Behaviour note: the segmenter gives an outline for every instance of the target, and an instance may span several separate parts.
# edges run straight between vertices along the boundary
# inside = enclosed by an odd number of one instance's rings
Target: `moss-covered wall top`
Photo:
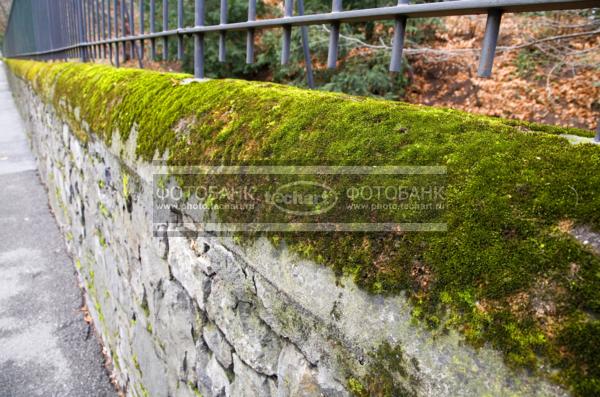
[[[392,294],[407,290],[413,301],[415,318],[441,330],[451,327],[461,330],[468,341],[477,346],[487,342],[504,352],[507,362],[517,367],[536,371],[570,387],[578,395],[600,394],[600,257],[572,237],[571,229],[581,226],[600,232],[600,146],[588,144],[572,145],[559,134],[566,133],[592,137],[592,132],[547,126],[468,114],[457,111],[298,89],[274,84],[231,80],[193,81],[190,76],[76,63],[45,63],[9,60],[8,65],[17,76],[29,81],[39,95],[54,105],[84,142],[91,131],[109,144],[117,130],[119,139],[127,140],[134,125],[137,132],[137,157],[148,161],[165,153],[172,164],[237,161],[295,161],[304,164],[372,164],[441,165],[447,167],[447,232],[394,233],[382,234],[354,233],[307,234],[272,236],[274,245],[285,241],[289,247],[342,274],[351,275],[359,286],[377,294]],[[80,119],[89,124],[89,130],[81,126]],[[368,395],[368,385],[360,387]]]

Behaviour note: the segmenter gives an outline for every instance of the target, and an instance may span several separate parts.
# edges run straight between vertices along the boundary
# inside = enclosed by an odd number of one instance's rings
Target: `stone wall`
[[[404,296],[387,297],[370,295],[356,287],[349,279],[337,279],[330,270],[299,258],[282,247],[274,248],[266,238],[242,247],[231,238],[198,236],[191,232],[185,237],[153,237],[151,182],[153,166],[135,158],[135,130],[124,145],[114,137],[110,147],[95,138],[84,119],[76,122],[91,138],[81,141],[50,104],[42,102],[24,80],[10,76],[13,93],[29,129],[42,180],[48,188],[50,204],[63,231],[69,250],[87,292],[88,306],[113,367],[114,379],[127,394],[138,396],[342,396],[387,390],[393,395],[456,396],[491,395],[565,395],[564,390],[545,381],[505,367],[501,354],[486,347],[474,350],[456,332],[431,331],[411,317],[411,306]],[[174,214],[166,229],[182,229],[187,214]]]

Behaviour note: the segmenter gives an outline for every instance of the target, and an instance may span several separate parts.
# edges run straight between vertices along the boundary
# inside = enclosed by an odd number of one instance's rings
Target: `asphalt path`
[[[23,122],[16,108],[6,80],[4,65],[0,65],[0,397],[24,396],[117,396],[105,368],[100,343],[91,325],[86,323],[81,308],[84,301],[72,260],[67,254],[63,238],[48,205],[47,193],[40,181],[27,141]]]

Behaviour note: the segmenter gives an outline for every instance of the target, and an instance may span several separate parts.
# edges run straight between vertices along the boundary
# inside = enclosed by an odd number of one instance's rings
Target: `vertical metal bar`
[[[226,31],[220,31],[219,40],[219,54],[218,58],[219,62],[226,62]],[[227,24],[227,15],[228,7],[227,0],[220,0],[220,24],[222,25]]]
[[[68,42],[68,28],[69,26],[67,16],[68,10],[68,4],[62,4],[62,7],[58,7],[60,18],[60,44],[63,48],[69,45]],[[64,61],[67,59],[67,51],[63,50],[58,58]]]
[[[73,2],[69,0],[67,10],[68,10],[68,14],[69,24],[70,28],[69,45],[73,45],[75,41],[75,32],[76,26],[73,17],[74,12],[73,7]],[[69,58],[73,58],[75,53],[74,49],[71,49],[69,54]]]
[[[483,41],[482,49],[478,71],[478,75],[481,77],[490,77],[493,65],[494,58],[501,21],[502,11],[498,9],[493,9],[488,11],[488,15],[486,24],[486,28]]]
[[[248,29],[246,39],[246,63],[251,65],[254,61],[254,32],[256,31],[252,28]],[[256,21],[256,0],[249,0],[248,7],[248,21]]]
[[[178,29],[182,29],[184,21],[183,22],[184,15],[183,0],[178,0],[177,5],[177,25]],[[183,58],[184,42],[184,37],[181,33],[177,37],[178,41],[177,42],[177,57],[179,61]]]
[[[78,45],[82,39],[80,33],[80,23],[78,10],[79,10],[76,0],[72,0],[72,20],[74,28],[73,31],[73,44]],[[73,58],[82,58],[82,49],[83,48],[79,47],[73,50]]]
[[[127,0],[120,0],[120,11],[121,33],[121,37],[125,37],[126,35],[126,21],[125,16],[126,6],[125,1]],[[123,62],[127,61],[128,54],[127,53],[127,47],[126,42],[122,42]]]
[[[100,0],[92,0],[92,5],[94,9],[95,20],[94,27],[94,33],[95,41],[99,41],[101,40],[100,31],[100,11],[99,4]],[[97,44],[96,46],[95,44],[97,57],[99,60],[102,56],[101,50],[102,50],[101,46]]]
[[[167,31],[168,29],[168,0],[163,0],[163,31]],[[168,60],[168,38],[166,35],[163,39],[163,53],[162,60],[164,61]]]
[[[61,21],[62,21],[60,25],[64,29],[61,29],[61,46],[68,46],[69,44],[68,39],[69,41],[69,27],[70,29],[68,18],[68,1],[60,7]],[[68,51],[63,51],[61,54],[61,59],[65,60],[67,55],[68,55]],[[9,31],[7,28],[7,35]]]
[[[405,38],[405,32],[407,20],[406,16],[398,16],[395,20],[394,36],[393,37],[392,50],[390,66],[389,68],[390,72],[398,72],[401,70],[402,62],[402,57],[403,49]],[[409,4],[409,0],[398,0],[398,6]]]
[[[32,16],[33,24],[32,22],[33,36],[33,48],[32,46],[33,51],[38,51],[39,49],[39,41],[40,41],[39,37],[39,33],[38,26],[39,28],[38,17],[39,13],[34,13]],[[38,58],[34,55],[34,59]]]
[[[55,60],[57,53],[54,51],[57,47],[57,41],[56,43],[57,35],[57,31],[55,25],[58,21],[57,16],[54,9],[49,6],[48,0],[46,0],[45,4],[46,14],[46,19],[45,23],[47,27],[48,35],[48,49],[52,52],[47,55],[47,59],[51,60]]]
[[[46,16],[44,19],[44,24],[48,33],[48,43],[47,50],[54,50],[55,46],[54,47],[55,35],[55,31],[53,22],[57,22],[55,18],[54,12],[54,8],[49,8],[49,0],[44,0],[44,6],[45,10],[44,15]],[[54,59],[55,54],[53,52],[45,57],[50,59]]]
[[[81,3],[81,11],[83,14],[84,37],[83,42],[87,43],[88,39],[87,37],[88,31],[87,27],[88,25],[88,15],[86,7],[87,5],[87,0],[82,0]],[[89,52],[88,50],[88,57],[92,57],[93,55],[90,50]]]
[[[106,1],[107,11],[107,32],[106,36],[108,37],[112,37],[112,21],[111,4],[111,0],[104,0]],[[109,58],[112,64],[113,60],[113,45],[109,43],[108,47],[109,53]]]
[[[94,21],[94,8],[92,2],[94,0],[86,0],[84,6],[85,14],[86,12],[88,31],[88,42],[94,41],[94,28],[95,30]],[[91,57],[94,61],[96,58],[96,51],[94,46],[90,46],[89,49]]]
[[[90,21],[89,30],[90,28],[89,37],[91,42],[94,42],[96,39],[96,17],[94,0],[88,0],[88,11],[90,15]],[[97,46],[93,45],[89,47],[95,61],[98,57]]]
[[[130,49],[130,60],[133,60],[137,54],[138,64],[139,68],[143,68],[143,63],[141,58],[137,49],[136,41],[132,39],[129,43]],[[133,22],[134,18],[132,14],[130,14],[132,3],[130,3],[130,8],[125,10],[125,16],[127,21],[129,21],[130,32],[131,32],[130,36],[134,35],[134,27]]]
[[[113,2],[114,8],[113,6],[114,16],[114,38],[117,38],[119,35],[119,27],[118,8],[119,4],[118,0],[114,0]],[[119,42],[115,42],[115,66],[118,67],[120,66],[119,53]]]
[[[93,33],[94,37],[94,41],[98,41],[99,37],[98,32],[99,23],[98,0],[92,0],[92,9],[94,17],[94,31]],[[95,47],[96,58],[100,58],[101,56],[100,51],[100,47],[97,45],[93,46]]]
[[[156,13],[155,0],[150,0],[150,32],[155,34],[156,30],[156,16],[155,18]],[[156,61],[156,39],[152,38],[151,41],[151,56],[152,60]]]
[[[45,50],[52,50],[53,48],[52,38],[52,34],[50,22],[48,18],[51,11],[48,6],[48,2],[46,1],[43,6],[44,10],[43,17],[43,28],[46,33]],[[48,59],[52,59],[53,54],[45,54],[44,58]]]
[[[106,40],[106,27],[105,0],[101,0],[101,13],[102,17],[101,24],[101,29],[102,33],[101,36],[103,40]],[[106,59],[107,57],[107,47],[105,43],[103,46],[103,58]]]
[[[90,25],[89,21],[90,21],[89,5],[88,0],[83,0],[82,3],[82,11],[84,15],[84,41],[85,43],[89,42],[90,30]],[[86,47],[88,55],[88,60],[93,59],[94,55],[92,49],[86,45]],[[36,26],[37,28],[37,23]]]
[[[204,37],[203,33],[196,33],[194,36],[194,76],[197,78],[204,78]],[[205,4],[204,0],[195,0],[195,26],[204,26],[204,20]]]
[[[94,23],[94,13],[93,0],[87,0],[87,4],[86,6],[87,10],[86,12],[88,16],[88,41],[90,42],[94,41],[94,32],[95,28]],[[97,59],[97,55],[95,46],[88,46],[89,50],[94,60]]]
[[[145,0],[139,0],[139,15],[140,33],[142,36],[145,32],[145,19],[144,21],[145,15],[144,17],[145,11]],[[144,59],[144,48],[145,44],[143,39],[140,39],[140,44],[139,55],[140,59]]]
[[[330,36],[329,41],[328,56],[327,67],[330,69],[335,69],[337,64],[340,23],[336,22],[331,24],[330,29]],[[342,10],[342,0],[332,0],[332,13],[339,12]]]
[[[597,126],[595,139],[593,139],[597,142],[600,142],[600,117],[599,117]]]
[[[308,26],[302,26],[301,28],[303,49],[304,56],[306,68],[307,78],[307,84],[309,88],[314,89],[314,80],[312,66],[312,60],[310,52],[308,36]],[[304,0],[298,0],[297,7],[298,15],[304,15]]]
[[[80,36],[79,33],[80,29],[79,24],[78,9],[76,5],[74,0],[69,1],[70,15],[69,14],[70,22],[72,27],[71,36],[71,45],[78,45]],[[81,48],[72,48],[71,51],[71,58],[81,58]]]
[[[59,31],[56,26],[59,22],[58,16],[54,7],[50,7],[49,0],[45,0],[45,7],[47,11],[46,16],[46,23],[48,28],[49,36],[49,49],[54,51],[47,56],[51,60],[55,60],[58,54],[54,50],[59,46],[58,37]]]
[[[100,3],[99,5],[100,0],[93,0],[96,18],[95,19],[95,37],[96,41],[100,41],[101,37],[100,32],[100,23],[101,21],[100,16],[101,18],[100,11]],[[102,46],[98,45],[96,45],[97,50],[98,58],[102,58]]]
[[[135,13],[134,6],[134,0],[130,0],[130,4],[128,16],[129,26],[129,32],[131,36],[135,35],[135,24],[134,11]],[[133,40],[130,43],[130,59],[134,59],[135,57],[135,44]]]
[[[48,27],[46,24],[47,20],[46,16],[48,11],[45,2],[39,2],[42,4],[39,4],[37,10],[36,8],[36,13],[38,16],[39,23],[38,27],[42,33],[42,37],[43,41],[38,49],[43,51],[48,50],[49,44],[47,43],[48,33]],[[42,59],[46,59],[46,54],[41,56]]]
[[[281,64],[284,65],[289,62],[290,54],[291,41],[292,27],[290,26],[285,26],[283,29],[283,38],[281,58]],[[293,0],[284,0],[284,18],[291,17],[293,13]]]
[[[69,45],[73,45],[75,43],[76,35],[76,25],[74,17],[74,5],[72,0],[67,3],[68,18],[69,28],[70,26],[69,33]],[[69,53],[69,59],[75,57],[76,51],[72,48]]]
[[[77,12],[78,26],[79,34],[78,32],[80,46],[79,44],[81,60],[86,63],[88,59],[87,51],[87,47],[85,45],[81,45],[85,42],[85,19],[83,13],[83,9],[82,2],[78,1],[75,1],[75,5]]]
[[[55,33],[55,38],[54,42],[57,47],[60,48],[64,47],[64,35],[66,27],[64,21],[64,7],[59,8],[54,6],[54,3],[51,8],[53,9],[55,17],[54,22],[49,22],[54,25]],[[60,51],[55,54],[55,59],[62,59],[64,51]]]

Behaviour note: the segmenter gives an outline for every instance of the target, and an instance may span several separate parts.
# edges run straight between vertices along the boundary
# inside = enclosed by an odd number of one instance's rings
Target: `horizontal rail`
[[[14,58],[57,59],[79,58],[83,61],[99,58],[109,58],[118,67],[121,59],[136,58],[142,68],[145,42],[150,44],[149,56],[153,59],[157,58],[156,43],[162,44],[162,60],[169,59],[169,38],[177,38],[177,59],[182,59],[184,50],[184,38],[191,35],[194,40],[194,76],[204,78],[204,40],[206,34],[217,33],[219,38],[218,60],[223,63],[226,59],[226,33],[233,31],[246,32],[246,63],[254,62],[254,39],[256,30],[279,28],[284,30],[281,51],[281,64],[287,64],[290,58],[291,29],[301,27],[303,51],[309,88],[314,86],[307,26],[314,25],[330,25],[327,67],[333,69],[337,66],[340,25],[371,21],[395,20],[389,72],[399,72],[401,68],[406,23],[409,18],[437,17],[488,14],[477,74],[482,77],[490,77],[503,13],[515,13],[600,7],[600,0],[462,0],[415,4],[409,4],[410,0],[398,0],[398,5],[393,6],[343,11],[343,0],[332,0],[331,12],[304,15],[304,0],[281,0],[285,16],[278,18],[256,19],[256,0],[248,0],[248,21],[228,23],[228,0],[220,0],[219,24],[205,25],[206,0],[194,0],[194,26],[184,26],[184,13],[183,0],[170,0],[176,3],[176,27],[169,24],[169,0],[23,0],[12,2],[5,42],[5,55]],[[157,13],[161,15],[162,31],[157,30]],[[134,13],[136,1],[139,6],[139,21]],[[147,12],[149,29],[143,25]],[[295,2],[297,6],[297,15],[293,14]]]
[[[101,40],[82,42],[77,44],[50,50],[31,52],[20,54],[14,57],[26,57],[34,55],[41,55],[73,49],[83,46],[93,46],[168,37],[182,35],[192,35],[198,33],[212,33],[226,31],[246,31],[250,29],[263,29],[336,23],[348,23],[378,20],[391,20],[402,15],[409,18],[434,17],[487,14],[490,9],[498,9],[505,13],[545,11],[552,10],[577,9],[600,7],[600,0],[548,0],[541,2],[537,0],[461,0],[438,3],[429,3],[357,10],[329,13],[266,19],[223,24],[171,29],[159,32],[123,36]]]

